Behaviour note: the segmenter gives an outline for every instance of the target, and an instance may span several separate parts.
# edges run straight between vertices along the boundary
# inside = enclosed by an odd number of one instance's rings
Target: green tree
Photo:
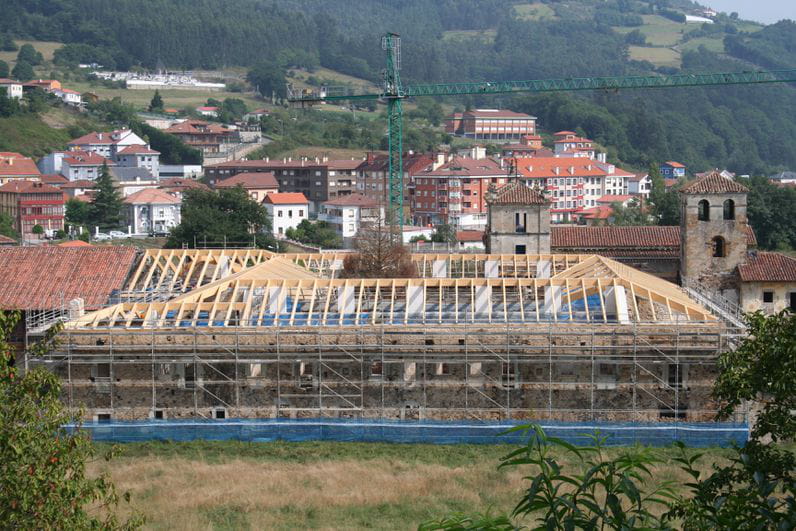
[[[91,214],[91,204],[87,202],[74,198],[70,198],[67,202],[65,208],[65,218],[67,222],[76,225],[86,225],[89,223]]]
[[[136,529],[144,523],[138,515],[126,521],[116,515],[120,497],[106,472],[92,477],[87,473],[86,466],[97,458],[96,449],[86,431],[69,431],[65,426],[80,423],[80,412],[70,413],[60,400],[62,388],[60,379],[53,373],[41,368],[35,368],[20,376],[13,363],[14,350],[9,344],[9,339],[21,316],[19,312],[0,311],[0,441],[0,520],[6,529]],[[34,357],[46,355],[53,346],[57,328],[50,331],[45,339],[29,348],[28,354]],[[108,460],[117,452],[115,448],[104,456]],[[124,493],[123,498],[129,502],[129,494]]]
[[[162,112],[164,108],[164,102],[158,90],[156,90],[151,100],[148,108],[149,112]]]
[[[188,190],[183,196],[180,225],[173,229],[166,246],[177,249],[185,244],[190,246],[206,244],[210,246],[223,244],[240,246],[255,243],[257,247],[276,249],[276,242],[271,232],[271,221],[265,208],[255,200],[251,199],[242,187],[214,191],[201,189]]]
[[[40,113],[45,111],[50,106],[50,102],[53,97],[42,89],[37,87],[25,92],[23,96],[28,111],[32,113]]]
[[[431,241],[439,243],[456,243],[456,230],[454,226],[447,224],[441,224],[436,226],[435,232],[432,235]]]
[[[286,84],[285,69],[274,62],[266,61],[262,61],[253,67],[247,74],[247,79],[260,93],[264,98],[269,99],[273,94],[278,98],[282,99],[286,97]]]
[[[627,44],[639,46],[644,46],[647,44],[646,37],[640,30],[634,29],[625,36],[625,41]]]
[[[89,217],[89,223],[92,228],[97,226],[103,231],[118,228],[121,222],[122,212],[122,197],[115,185],[107,166],[104,164],[100,174],[96,181],[94,198],[90,206]]]
[[[10,117],[20,113],[21,109],[17,99],[7,97],[7,89],[4,87],[0,87],[0,117]]]
[[[43,57],[41,53],[35,50],[35,48],[30,44],[23,44],[20,48],[17,57],[17,62],[25,62],[33,66],[37,66],[43,64]]]
[[[11,36],[7,34],[0,36],[0,51],[13,52],[18,51],[18,47]]]
[[[291,228],[287,229],[285,234],[288,238],[298,242],[329,249],[336,249],[342,247],[342,239],[330,224],[324,221],[311,222],[305,219],[295,229]]]
[[[611,203],[613,222],[610,224],[620,226],[628,226],[651,225],[650,215],[646,213],[641,203],[638,199],[634,198],[625,206],[619,202]]]
[[[24,82],[29,81],[35,77],[35,74],[32,66],[28,63],[24,61],[20,61],[13,67],[12,74],[13,78],[19,81]]]
[[[0,77],[2,78],[6,78],[10,75],[10,71],[8,63],[4,61],[0,60]]]
[[[40,237],[45,232],[43,227],[41,225],[37,224],[33,226],[31,230],[32,234],[34,234]]]
[[[779,187],[775,185],[763,176],[756,176],[743,183],[749,187],[747,214],[750,225],[754,228],[759,246],[764,249],[780,249],[785,250],[796,249],[796,189]]]
[[[665,182],[656,163],[652,163],[649,168],[649,174],[652,184],[649,201],[651,208],[651,213],[658,225],[667,226],[679,225],[680,221],[680,203],[677,191],[681,184],[672,187],[668,190],[666,190]]]
[[[219,120],[226,123],[229,123],[242,120],[243,115],[247,113],[247,108],[245,102],[238,98],[226,98],[221,102],[220,107]]]
[[[6,213],[0,212],[0,235],[1,235],[13,238],[18,238],[19,236],[18,232],[14,228],[14,222],[12,217]]]

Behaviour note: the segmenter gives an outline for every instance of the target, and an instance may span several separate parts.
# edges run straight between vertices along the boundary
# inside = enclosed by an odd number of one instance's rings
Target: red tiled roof
[[[101,166],[104,164],[110,166],[115,166],[116,163],[94,152],[80,151],[69,151],[64,153],[63,162],[71,166]]]
[[[593,140],[576,136],[572,138],[561,138],[554,140],[554,144],[563,143],[593,143]]]
[[[125,155],[132,154],[155,154],[159,155],[161,153],[146,146],[140,145],[130,145],[125,148],[117,154]]]
[[[609,248],[613,249],[624,248],[680,248],[680,232],[679,227],[671,226],[622,226],[600,227],[555,227],[551,228],[551,247],[566,248],[585,248],[594,249]]]
[[[181,201],[174,196],[162,190],[151,188],[145,188],[124,198],[123,202],[127,204],[179,204]]]
[[[796,259],[787,256],[780,253],[770,252],[758,252],[757,254],[750,257],[746,263],[738,266],[741,281],[746,282],[796,282]]]
[[[231,134],[232,131],[219,125],[200,120],[185,120],[187,121],[175,124],[165,130],[165,132],[173,134]]]
[[[610,206],[600,205],[600,206],[584,209],[581,213],[581,217],[588,219],[608,219],[613,213],[613,208]]]
[[[517,168],[521,175],[527,178],[584,177],[604,177],[608,175],[607,171],[599,166],[596,162],[589,159],[571,158],[562,159],[560,158],[517,158]]]
[[[596,200],[599,203],[608,203],[619,202],[621,203],[629,200],[635,197],[632,195],[605,195]]]
[[[243,172],[217,182],[215,186],[218,188],[231,188],[240,185],[247,189],[278,189],[278,182],[272,172]]]
[[[483,240],[484,233],[480,231],[457,231],[456,236],[457,241],[462,242],[482,242]]]
[[[53,174],[42,174],[39,178],[41,182],[52,185],[56,186],[60,186],[65,184],[69,182],[67,178],[61,175]]]
[[[195,109],[198,111],[202,111],[213,112],[218,111],[218,107],[214,106],[200,106]]]
[[[595,250],[621,251],[621,254],[626,255],[631,252],[641,256],[653,249],[663,249],[665,255],[678,256],[680,247],[680,226],[617,226],[595,227],[563,227],[551,226],[551,247],[560,250],[565,249],[582,251]],[[751,227],[747,225],[742,230],[747,234],[747,245],[756,246],[756,237]]]
[[[72,240],[57,244],[57,247],[68,248],[94,247],[93,245],[87,242],[80,240]]]
[[[22,83],[18,81],[6,78],[0,78],[0,85],[7,85],[12,84],[17,85],[21,85]]]
[[[561,131],[554,133],[554,136],[577,135],[577,133],[572,131]]]
[[[1,186],[0,187],[0,192],[13,193],[53,193],[62,194],[59,189],[45,183],[37,181],[21,180],[12,180]]]
[[[674,168],[684,168],[686,167],[682,164],[678,162],[674,161],[667,161],[665,164],[670,166]]]
[[[495,198],[488,201],[489,205],[534,205],[532,204],[544,205],[548,202],[541,192],[524,184],[513,182],[503,186],[497,190]]]
[[[0,245],[16,245],[17,241],[14,239],[7,236],[3,235],[0,234]]]
[[[334,199],[323,202],[324,205],[333,206],[355,206],[369,208],[377,207],[380,203],[376,200],[358,193],[352,193],[354,194],[344,195]]]
[[[506,170],[500,167],[498,163],[492,159],[474,159],[458,157],[453,157],[450,161],[435,170],[420,171],[416,174],[418,177],[433,176],[506,176]]]
[[[96,187],[96,182],[90,180],[84,179],[79,180],[71,181],[64,184],[59,187],[62,189],[81,189],[85,188],[88,189],[92,189]]]
[[[747,187],[733,180],[723,177],[719,172],[715,171],[703,177],[697,179],[684,185],[680,190],[681,193],[688,194],[709,194],[732,193],[748,193],[749,191]]]
[[[40,247],[23,247],[0,249],[0,269],[3,273],[3,280],[0,284],[0,308],[26,310],[59,308],[75,298],[83,298],[87,310],[97,309],[106,304],[112,292],[121,289],[135,261],[136,249],[132,247],[113,246],[84,248],[60,248],[56,246]]]
[[[180,190],[185,189],[198,189],[209,190],[209,187],[203,183],[189,178],[183,178],[175,177],[173,178],[162,178],[159,182],[159,188],[164,189]]]
[[[466,111],[461,115],[461,119],[464,119],[468,117],[481,118],[504,118],[527,119],[533,119],[534,117],[529,115],[508,110],[486,109],[473,109],[475,110]],[[454,119],[454,117],[450,117],[449,119]]]
[[[19,153],[9,152],[2,152],[0,155],[0,176],[36,176],[40,175],[39,169],[31,158],[25,157]]]
[[[130,130],[124,129],[108,132],[93,132],[78,138],[71,140],[67,145],[111,145],[117,143],[123,133],[128,133]]]
[[[303,193],[275,193],[271,194],[267,194],[262,203],[266,203],[278,205],[307,204],[308,200]]]

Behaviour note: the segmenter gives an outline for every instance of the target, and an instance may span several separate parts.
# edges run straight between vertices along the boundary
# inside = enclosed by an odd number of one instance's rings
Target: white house
[[[110,132],[94,132],[75,139],[68,143],[69,149],[76,149],[94,152],[104,157],[109,158],[115,157],[118,152],[129,146],[135,145],[146,146],[147,144],[142,138],[128,129],[121,129]]]
[[[94,181],[99,177],[103,165],[110,167],[116,165],[113,161],[108,159],[93,152],[77,151],[64,152],[61,162],[61,174],[71,181],[82,180],[89,180]]]
[[[309,202],[303,193],[272,193],[266,195],[263,204],[272,220],[273,234],[278,237],[283,237],[288,228],[296,228],[300,222],[308,218],[309,206]]]
[[[82,97],[80,92],[69,89],[63,88],[53,90],[53,94],[63,101],[65,104],[78,107],[82,105]]]
[[[212,106],[200,106],[196,108],[196,112],[201,115],[207,117],[213,117],[213,118],[218,116],[218,111],[219,111],[218,107]]]
[[[180,199],[159,189],[146,188],[126,197],[124,201],[126,223],[131,226],[134,234],[166,233],[179,224],[181,217],[180,207],[181,203]]]
[[[345,239],[355,237],[362,223],[375,223],[384,217],[384,211],[377,200],[357,193],[342,196],[322,203],[318,216],[318,220],[327,222]]]
[[[643,197],[645,200],[649,198],[652,186],[652,181],[648,174],[638,174],[633,177],[630,177],[627,182],[628,187],[627,190],[629,195],[637,195]]]
[[[21,99],[23,96],[23,85],[19,82],[10,79],[4,78],[0,78],[0,88],[6,88],[6,97],[11,98]]]
[[[159,177],[159,160],[160,152],[152,149],[146,145],[130,145],[117,152],[116,157],[117,164],[122,167],[129,167],[146,168],[153,177]]]

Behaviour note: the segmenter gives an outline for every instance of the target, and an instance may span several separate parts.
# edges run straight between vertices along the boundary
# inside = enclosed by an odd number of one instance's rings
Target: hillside
[[[9,117],[0,117],[0,151],[18,152],[30,157],[40,157],[55,150],[64,149],[68,141],[76,137],[105,126],[92,119],[64,108],[55,107],[40,115],[23,114]]]
[[[360,87],[379,82],[385,59],[378,40],[385,31],[398,31],[402,37],[402,75],[405,83],[576,77],[594,75],[627,75],[782,67],[796,64],[793,22],[764,27],[721,14],[710,24],[685,24],[685,15],[698,13],[698,5],[686,0],[582,0],[529,2],[492,0],[407,0],[396,5],[377,0],[327,2],[320,0],[238,0],[234,3],[209,0],[150,0],[145,14],[136,0],[117,0],[112,8],[89,0],[28,2],[8,0],[11,16],[0,19],[0,31],[21,38],[66,43],[53,57],[65,69],[71,61],[97,61],[110,67],[127,68],[137,65],[150,68],[160,63],[172,68],[210,69],[265,64],[289,74],[297,84],[316,85],[335,81]],[[465,97],[444,99],[446,105],[462,108],[468,105],[514,107],[540,116],[542,127],[577,129],[614,149],[612,155],[638,167],[663,158],[679,159],[696,171],[729,164],[734,172],[749,173],[796,167],[796,152],[778,147],[796,143],[796,127],[781,109],[796,107],[796,91],[791,86],[718,88],[528,97]],[[277,91],[285,86],[274,77]]]

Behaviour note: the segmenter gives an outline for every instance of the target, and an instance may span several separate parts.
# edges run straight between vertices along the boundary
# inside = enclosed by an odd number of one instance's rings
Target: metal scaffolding
[[[199,251],[148,251],[130,278],[128,300],[66,322],[58,351],[29,363],[47,365],[63,377],[68,404],[85,407],[89,415],[109,415],[117,419],[223,417],[338,417],[419,419],[540,419],[582,421],[712,420],[715,408],[710,397],[716,358],[726,347],[729,329],[679,287],[606,258],[592,255],[414,255],[420,279],[336,279],[344,257],[333,253],[277,255],[251,250]],[[142,297],[148,291],[161,297]]]

